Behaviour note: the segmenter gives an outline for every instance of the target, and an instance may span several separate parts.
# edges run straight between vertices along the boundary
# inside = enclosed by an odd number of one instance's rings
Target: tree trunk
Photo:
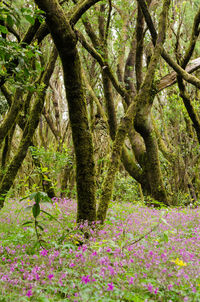
[[[143,83],[137,95],[132,102],[129,107],[127,111],[118,128],[114,142],[108,168],[108,171],[103,184],[102,192],[99,206],[97,214],[97,219],[103,223],[105,219],[109,203],[112,195],[112,191],[116,172],[117,172],[122,151],[122,149],[128,130],[131,126],[133,121],[136,114],[136,104],[138,103],[145,104],[146,100],[151,99],[151,89],[153,80],[159,57],[160,57],[163,43],[164,43],[166,27],[166,18],[170,2],[169,0],[164,0],[163,5],[163,9],[160,17],[159,26],[159,32],[155,48]]]
[[[19,147],[15,155],[7,168],[0,184],[0,208],[2,208],[4,204],[5,197],[7,193],[13,184],[14,180],[21,165],[25,157],[26,157],[27,151],[31,143],[33,136],[38,125],[40,116],[43,108],[45,97],[46,92],[49,81],[52,74],[57,57],[57,53],[54,49],[52,54],[47,68],[43,75],[41,82],[44,84],[44,87],[35,101],[31,111],[29,119],[27,121],[23,134]]]
[[[145,166],[146,170],[146,174],[148,178],[148,182],[150,186],[151,194],[150,194],[154,199],[167,205],[170,205],[168,200],[166,191],[163,183],[158,152],[158,148],[156,139],[155,134],[153,130],[151,119],[151,105],[153,101],[153,96],[149,96],[151,97],[145,99],[146,104],[142,104],[142,102],[138,102],[137,115],[136,114],[135,125],[136,130],[140,133],[144,140],[146,149],[146,161]],[[149,98],[152,101],[148,101]]]
[[[77,41],[76,36],[70,25],[69,21],[66,17],[64,12],[56,0],[34,0],[39,7],[46,12],[46,21],[51,34],[60,56],[62,63],[64,76],[64,80],[69,111],[69,115],[76,158],[76,177],[78,202],[77,219],[78,222],[85,221],[96,221],[96,202],[95,195],[96,191],[95,178],[95,169],[93,149],[92,136],[89,125],[87,109],[83,87],[81,70],[81,66],[78,53],[76,46]],[[79,7],[78,6],[76,11],[78,11]]]

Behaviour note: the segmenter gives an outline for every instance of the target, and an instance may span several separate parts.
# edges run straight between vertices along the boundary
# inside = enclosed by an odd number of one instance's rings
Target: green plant
[[[30,147],[29,149],[33,158],[34,158],[40,162],[40,166],[36,167],[35,172],[39,175],[43,175],[45,181],[51,181],[54,188],[56,190],[58,189],[57,186],[58,179],[63,170],[66,165],[72,165],[72,155],[71,157],[70,152],[71,151],[66,148],[65,147],[63,152],[56,151],[54,146],[50,145],[52,146],[49,146],[47,151],[44,147]]]
[[[135,202],[140,200],[139,194],[138,193],[138,189],[136,181],[131,177],[119,172],[116,176],[114,185],[113,196],[113,200],[116,200],[124,202]]]
[[[45,243],[45,239],[44,241],[42,237],[41,231],[44,231],[44,228],[40,221],[38,219],[41,212],[48,216],[51,219],[58,221],[54,216],[43,209],[42,210],[40,204],[45,202],[52,203],[52,201],[45,192],[42,192],[38,191],[40,192],[35,192],[21,199],[22,200],[29,198],[30,200],[34,200],[34,204],[29,206],[24,209],[27,210],[31,209],[32,211],[33,219],[31,220],[29,220],[23,223],[23,226],[33,226],[34,229],[36,234],[37,240],[37,241],[41,247],[43,247],[43,243]]]

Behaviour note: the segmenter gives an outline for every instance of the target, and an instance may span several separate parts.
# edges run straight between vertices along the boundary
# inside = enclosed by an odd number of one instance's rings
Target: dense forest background
[[[141,202],[146,204],[174,206],[198,204],[200,188],[200,160],[199,145],[200,141],[199,96],[200,82],[199,78],[200,56],[199,32],[200,14],[200,0],[186,1],[179,0],[167,1],[148,0],[128,1],[112,0],[104,1],[93,0],[67,1],[48,0],[26,1],[20,0],[14,1],[0,1],[0,140],[1,148],[0,191],[2,208],[6,198],[23,196],[35,191],[44,191],[50,196],[77,198],[78,202],[77,220],[104,220],[110,200]]]

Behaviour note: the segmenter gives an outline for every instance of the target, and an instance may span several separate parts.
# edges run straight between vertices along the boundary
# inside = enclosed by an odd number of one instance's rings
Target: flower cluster
[[[44,239],[46,244],[42,249],[36,246],[36,239],[31,228],[22,227],[23,217],[18,210],[19,206],[18,202],[9,201],[6,206],[1,212],[0,237],[0,279],[1,285],[0,300],[8,297],[9,301],[20,301],[22,295],[24,301],[43,299],[47,301],[60,301],[64,299],[70,301],[162,301],[163,297],[168,301],[200,301],[200,208],[194,209],[172,209],[165,213],[165,218],[151,233],[152,224],[161,220],[162,215],[160,210],[127,204],[112,203],[104,226],[95,228],[87,225],[77,226],[75,222],[76,208],[76,203],[71,200],[56,200],[51,212],[61,224],[51,220],[46,221]],[[90,238],[85,239],[83,235],[86,228]]]

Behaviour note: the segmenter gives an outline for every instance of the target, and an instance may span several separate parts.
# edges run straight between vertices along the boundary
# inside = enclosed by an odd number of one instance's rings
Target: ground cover
[[[52,219],[43,213],[39,217],[40,223],[44,229],[41,233],[44,240],[42,248],[36,244],[36,237],[34,228],[21,225],[31,219],[31,210],[24,212],[24,208],[32,202],[28,200],[21,202],[10,199],[0,213],[0,301],[41,301],[45,302],[52,301],[132,301],[136,302],[145,301],[200,301],[200,208],[193,209],[187,208],[182,209],[178,208],[161,210],[139,206],[129,203],[112,203],[104,227],[99,225],[95,228],[84,226],[77,227],[75,223],[76,202],[71,200],[59,200],[55,199],[50,209],[44,204],[43,209],[52,214],[57,220]],[[89,235],[87,240],[83,235],[83,231]]]

